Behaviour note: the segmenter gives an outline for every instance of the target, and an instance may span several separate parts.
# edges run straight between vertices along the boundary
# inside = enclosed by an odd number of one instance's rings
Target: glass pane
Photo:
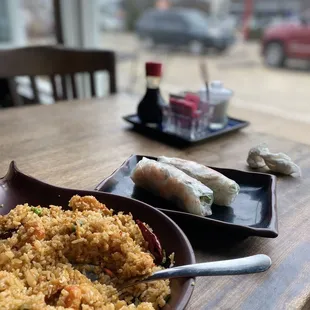
[[[21,3],[22,7],[22,11],[25,22],[26,32],[26,44],[32,45],[43,44],[56,44],[55,31],[55,27],[54,12],[53,1],[49,0],[22,0]]]
[[[97,0],[100,14],[99,25],[101,47],[117,51],[118,57],[118,82],[120,90],[125,90],[135,93],[143,93],[145,86],[145,75],[144,62],[149,61],[158,61],[163,63],[164,72],[161,85],[163,93],[167,93],[186,89],[199,89],[203,84],[199,71],[199,63],[204,55],[204,50],[208,48],[211,41],[215,43],[211,48],[226,49],[225,41],[230,47],[235,35],[235,25],[234,18],[229,15],[229,1],[219,1],[218,10],[221,14],[213,13],[209,3],[214,1],[199,1],[131,0]],[[214,60],[214,52],[210,51],[210,61]],[[108,20],[105,11],[110,9]]]
[[[288,0],[271,1],[239,0],[219,0],[213,1],[199,0],[195,1],[189,0],[98,0],[100,16],[98,30],[100,34],[100,47],[115,50],[118,57],[118,83],[119,89],[142,95],[145,90],[145,72],[144,65],[146,61],[158,61],[163,63],[163,75],[161,83],[161,89],[166,98],[168,94],[188,90],[196,91],[203,88],[205,84],[201,72],[201,61],[208,64],[209,80],[221,80],[227,88],[234,90],[235,94],[233,101],[245,105],[252,95],[246,94],[244,101],[237,96],[253,88],[257,91],[255,98],[260,96],[260,86],[265,84],[270,93],[265,96],[272,98],[278,91],[283,82],[282,77],[282,71],[273,71],[274,67],[279,67],[287,65],[293,69],[308,68],[305,60],[310,58],[310,43],[305,28],[296,28],[296,33],[291,33],[292,39],[299,41],[293,48],[295,49],[293,57],[285,54],[285,49],[276,45],[269,45],[267,41],[263,39],[268,29],[272,27],[283,27],[276,30],[277,40],[282,41],[281,33],[285,32],[290,22],[300,20],[301,2]],[[256,106],[258,109],[269,108],[268,99]],[[290,70],[287,75],[298,75],[298,71]],[[287,88],[283,87],[280,92],[285,93]],[[284,108],[279,104],[277,110]],[[269,46],[268,53],[263,53]],[[272,75],[277,74],[277,79]],[[286,46],[286,41],[282,44]]]
[[[11,41],[11,32],[9,16],[8,11],[8,1],[6,0],[0,0],[0,43],[6,43]]]

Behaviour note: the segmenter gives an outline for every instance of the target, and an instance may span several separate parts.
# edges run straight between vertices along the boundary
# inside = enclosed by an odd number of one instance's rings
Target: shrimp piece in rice
[[[80,197],[79,195],[75,195],[70,199],[69,203],[69,207],[70,207],[74,210],[83,211],[89,210],[94,211],[101,211],[103,214],[108,215],[112,215],[112,212],[105,205],[105,204],[100,203],[96,198],[92,196],[88,196]]]
[[[82,291],[78,285],[67,285],[61,292],[61,294],[57,303],[58,306],[63,306],[66,308],[79,309],[81,304],[82,295]]]

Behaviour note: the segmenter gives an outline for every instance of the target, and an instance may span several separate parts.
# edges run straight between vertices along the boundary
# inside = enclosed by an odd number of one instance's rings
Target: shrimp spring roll
[[[211,208],[210,208],[213,202],[213,191],[209,188],[197,180],[189,176],[185,173],[175,167],[145,158],[143,158],[136,166],[132,173],[131,177],[135,185],[139,186],[163,198],[171,201],[177,204],[179,208],[180,208],[187,212],[194,214],[203,216],[212,214]]]
[[[183,172],[196,179],[213,190],[214,194],[214,203],[218,205],[224,206],[228,206],[232,203],[239,192],[240,188],[238,184],[235,181],[228,178],[222,174],[212,169],[200,164],[193,161],[185,160],[177,158],[169,158],[161,155],[158,159],[159,162],[171,165],[183,171]]]

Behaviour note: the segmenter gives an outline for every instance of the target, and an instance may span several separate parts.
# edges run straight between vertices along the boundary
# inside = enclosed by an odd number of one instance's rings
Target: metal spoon
[[[140,283],[153,281],[158,280],[185,277],[212,276],[237,275],[263,272],[269,269],[272,263],[270,257],[266,255],[262,254],[258,254],[252,256],[236,259],[227,260],[203,263],[182,266],[161,270],[154,273],[149,277],[144,279],[138,279],[124,283],[121,288],[121,289]]]

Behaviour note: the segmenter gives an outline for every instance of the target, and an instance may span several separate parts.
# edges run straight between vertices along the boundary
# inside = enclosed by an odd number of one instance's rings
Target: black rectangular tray
[[[134,114],[123,117],[124,120],[134,125],[134,129],[139,132],[152,138],[154,138],[163,142],[176,144],[177,145],[191,145],[196,144],[207,141],[213,138],[227,134],[241,129],[249,125],[249,122],[229,117],[227,126],[225,128],[218,130],[213,130],[207,129],[204,134],[198,138],[194,139],[166,132],[155,126],[150,125],[141,123],[140,118],[135,114]]]
[[[263,173],[241,171],[237,170],[211,167],[213,169],[236,181],[240,186],[240,192],[230,207],[221,207],[213,205],[212,207],[213,215],[207,217],[199,216],[187,213],[179,209],[173,204],[148,192],[141,188],[135,186],[130,176],[137,163],[142,159],[143,155],[132,155],[110,176],[104,179],[95,189],[101,191],[136,199],[151,205],[157,208],[173,219],[185,232],[188,236],[201,237],[208,239],[222,237],[226,238],[238,236],[246,237],[251,236],[257,236],[270,238],[274,238],[278,236],[277,223],[276,200],[276,177],[272,175]],[[157,158],[149,156],[144,157],[156,160]]]

